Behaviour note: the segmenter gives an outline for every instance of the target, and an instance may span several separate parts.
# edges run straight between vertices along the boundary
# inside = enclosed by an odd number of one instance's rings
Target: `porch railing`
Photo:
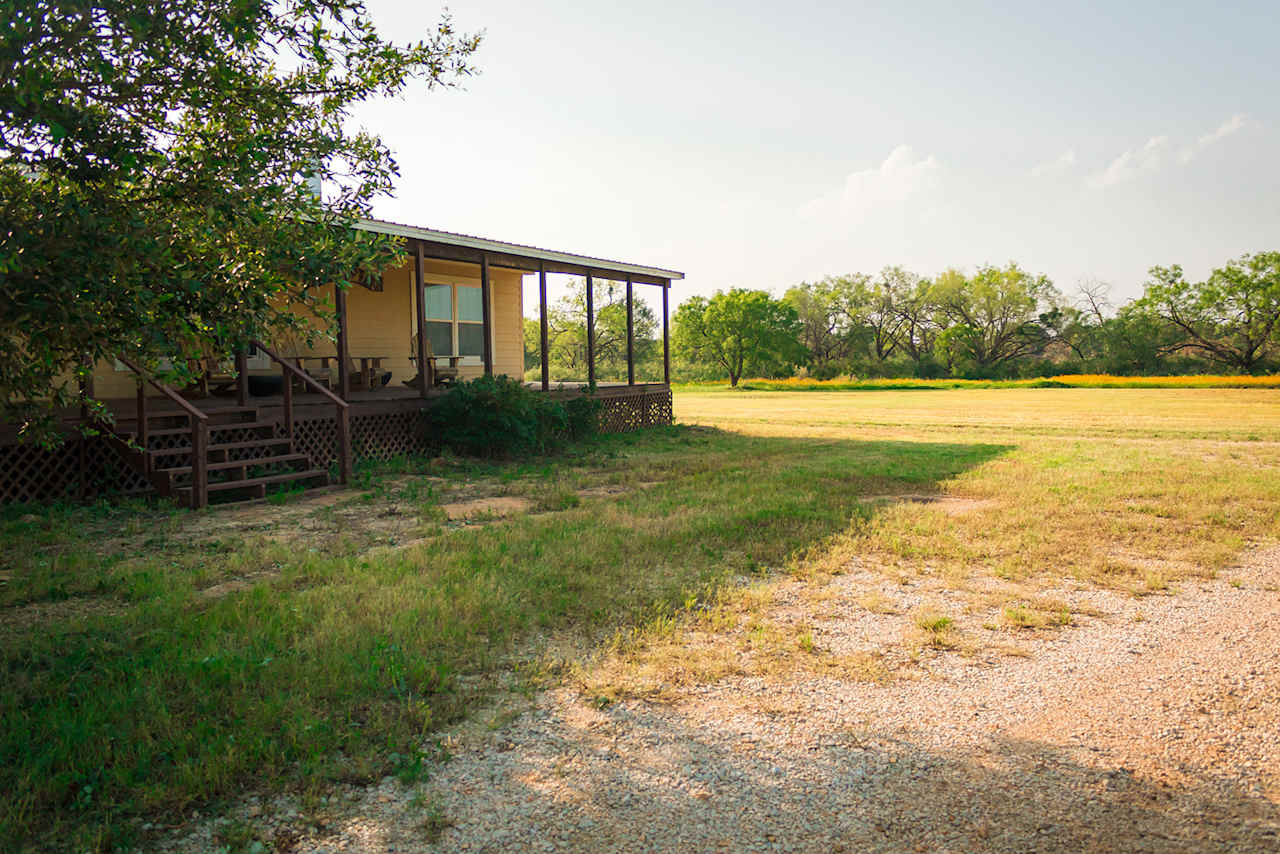
[[[169,386],[153,377],[132,361],[122,356],[117,356],[118,360],[137,376],[136,427],[136,443],[142,449],[141,464],[147,480],[153,480],[152,457],[147,453],[149,433],[147,396],[145,387],[148,383],[180,408],[188,417],[191,434],[190,444],[191,448],[192,476],[191,506],[195,509],[204,508],[208,502],[207,448],[209,431],[207,414],[199,410]]]
[[[286,433],[292,438],[294,423],[293,392],[293,379],[300,381],[304,387],[326,398],[336,406],[336,433],[340,483],[348,484],[352,470],[352,457],[350,435],[349,403],[331,392],[304,371],[289,362],[260,341],[252,340],[252,344],[260,351],[281,366],[283,402]]]

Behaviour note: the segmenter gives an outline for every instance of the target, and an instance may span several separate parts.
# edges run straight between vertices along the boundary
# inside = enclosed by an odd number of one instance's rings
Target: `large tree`
[[[875,276],[859,273],[827,277],[816,283],[805,282],[788,290],[783,298],[797,310],[802,328],[801,339],[808,353],[808,364],[812,376],[833,377],[839,370],[856,370],[870,360],[872,370],[880,370],[899,351],[911,353],[920,345],[927,352],[932,344],[913,334],[920,322],[915,301],[918,294],[927,293],[927,283],[919,276],[899,267],[887,267]]]
[[[933,295],[944,288],[935,288],[935,283],[918,275],[895,268],[889,268],[895,271],[895,275],[883,278],[886,285],[892,289],[892,312],[897,321],[892,327],[896,350],[908,356],[912,361],[918,374],[924,374],[934,356],[936,340],[946,324]],[[945,282],[949,274],[944,274],[938,281]]]
[[[795,308],[763,291],[742,289],[733,289],[726,292],[716,292],[710,299],[700,296],[692,297],[680,305],[674,317],[673,341],[678,351],[690,358],[715,363],[728,377],[734,388],[748,367],[776,364],[792,365],[802,357],[803,351],[800,343],[801,325]]]
[[[1149,283],[1136,309],[1161,319],[1173,327],[1179,335],[1178,347],[1200,353],[1230,368],[1247,372],[1258,371],[1280,347],[1280,252],[1261,252],[1243,256],[1212,272],[1206,281],[1197,283],[1186,280],[1181,266],[1151,267]]]
[[[801,342],[807,352],[807,363],[812,376],[829,377],[847,368],[856,347],[860,329],[860,300],[864,298],[868,277],[863,274],[851,274],[842,276],[829,276],[818,282],[804,282],[787,290],[783,298],[796,312],[799,320]]]
[[[1180,346],[1181,338],[1173,327],[1132,301],[1116,310],[1111,301],[1109,285],[1095,280],[1088,280],[1079,284],[1074,305],[1062,307],[1055,335],[1087,369],[1094,372],[1124,375],[1159,373],[1168,369],[1167,357]]]
[[[971,363],[980,372],[988,372],[1006,363],[1040,353],[1051,337],[1056,307],[1061,298],[1047,277],[1032,275],[1011,262],[1007,267],[983,266],[970,278],[951,272],[939,277],[932,291],[932,299],[950,322],[942,333],[938,344],[953,360]]]
[[[928,293],[929,283],[922,277],[899,266],[884,267],[867,286],[861,303],[863,320],[868,330],[872,357],[882,366],[896,351],[901,350],[914,355],[921,346],[927,352],[930,342],[922,341],[922,317],[919,313],[929,304],[921,298]]]
[[[361,0],[31,0],[7,7],[0,33],[0,418],[35,424],[75,396],[73,375],[82,363],[126,353],[146,361],[205,352],[226,353],[250,337],[302,323],[285,305],[301,303],[322,315],[330,287],[381,269],[398,255],[395,241],[349,228],[392,183],[397,165],[377,136],[349,127],[350,108],[368,98],[395,94],[414,78],[430,86],[453,84],[469,73],[479,38],[457,34],[446,16],[412,44],[396,45],[381,37]],[[324,204],[308,187],[323,182]]]

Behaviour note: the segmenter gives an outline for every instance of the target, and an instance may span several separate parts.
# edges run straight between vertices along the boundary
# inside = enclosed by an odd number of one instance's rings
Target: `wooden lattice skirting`
[[[27,444],[0,445],[0,504],[91,500],[105,494],[142,494],[152,489],[151,484],[124,461],[113,446],[103,437],[70,436],[61,447],[49,449]]]
[[[0,444],[0,504],[37,503],[93,500],[105,495],[141,495],[153,491],[150,483],[127,465],[113,445],[101,437],[83,437],[72,433],[63,445],[51,450],[27,444]],[[429,448],[429,438],[422,426],[420,401],[406,401],[402,407],[365,407],[354,401],[351,408],[352,453],[357,460],[387,460],[395,457],[425,453]],[[601,432],[620,433],[672,423],[672,397],[669,389],[649,387],[635,390],[611,389],[601,395]],[[295,420],[294,441],[297,452],[308,454],[314,466],[324,468],[336,460],[336,420],[331,411],[313,416],[302,414]]]
[[[672,395],[670,389],[638,391],[628,394],[613,394],[601,397],[603,408],[601,415],[601,433],[622,433],[659,425],[668,425],[672,423]]]

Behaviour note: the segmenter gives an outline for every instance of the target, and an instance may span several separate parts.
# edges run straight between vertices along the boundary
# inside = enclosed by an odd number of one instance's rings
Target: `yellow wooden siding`
[[[494,372],[516,378],[523,378],[524,372],[523,307],[523,275],[518,271],[505,271],[493,271],[494,343]]]
[[[377,292],[355,285],[347,290],[349,351],[356,360],[363,355],[383,357],[382,370],[392,372],[391,384],[398,384],[417,375],[417,367],[411,358],[411,339],[416,331],[411,262],[383,273],[383,291]],[[523,276],[517,271],[491,268],[494,363],[495,373],[519,377],[523,376]],[[427,283],[480,285],[479,268],[473,264],[427,259],[424,268],[424,279]],[[95,366],[95,393],[102,398],[127,398],[135,393],[134,375],[127,371],[116,371],[112,362],[106,361]],[[281,355],[335,355],[336,344],[321,336],[310,349],[299,343],[284,341],[274,342]],[[464,379],[483,374],[483,365],[462,367]],[[276,374],[279,367],[272,363],[266,370],[251,367],[251,374]],[[318,362],[307,366],[318,370]]]
[[[113,362],[107,361],[95,364],[94,377],[94,394],[100,398],[123,398],[132,396],[136,393],[135,376],[132,372],[119,372],[115,370]]]
[[[374,292],[358,285],[347,290],[348,350],[360,369],[359,356],[382,357],[381,371],[392,371],[391,383],[397,384],[416,375],[416,367],[410,361],[410,338],[413,334],[414,316],[409,272],[405,267],[385,272],[382,292]],[[336,353],[336,343],[326,342],[328,352]]]

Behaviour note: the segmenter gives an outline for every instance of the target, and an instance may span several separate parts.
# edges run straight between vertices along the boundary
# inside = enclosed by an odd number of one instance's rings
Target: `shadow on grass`
[[[586,500],[562,510],[436,533],[409,548],[338,554],[257,540],[211,546],[165,538],[107,513],[110,531],[139,529],[106,551],[99,543],[107,529],[64,508],[36,518],[5,516],[1,530],[11,584],[30,593],[7,601],[39,601],[39,591],[86,592],[119,602],[119,610],[56,618],[29,631],[0,633],[0,647],[8,683],[0,704],[0,842],[13,847],[38,839],[102,850],[137,842],[136,815],[175,819],[192,806],[254,790],[376,779],[418,753],[425,735],[473,709],[486,691],[505,682],[535,630],[579,630],[590,635],[680,609],[682,603],[745,575],[768,573],[827,537],[868,522],[876,510],[864,497],[898,492],[929,493],[946,481],[1009,450],[1003,445],[753,437],[710,429],[673,427],[598,440],[562,459],[461,466],[473,476],[497,478],[507,488],[610,479],[624,485],[659,484]],[[257,577],[219,599],[199,596],[198,586],[209,579]],[[387,513],[406,512],[388,497]],[[262,505],[263,517],[285,509]],[[0,624],[15,615],[0,609]]]

